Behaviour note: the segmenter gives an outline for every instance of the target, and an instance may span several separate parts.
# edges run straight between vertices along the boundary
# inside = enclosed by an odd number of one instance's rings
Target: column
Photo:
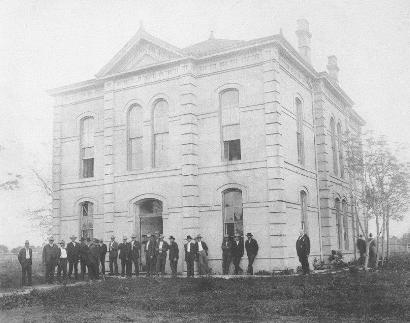
[[[320,210],[322,251],[323,255],[330,254],[331,246],[331,227],[332,223],[331,218],[331,208],[332,202],[330,198],[329,177],[328,179],[329,169],[329,154],[330,148],[327,143],[327,123],[325,113],[324,104],[325,100],[321,82],[317,82],[314,86],[314,95],[315,127],[316,145],[318,169],[319,186]]]
[[[196,234],[200,232],[199,215],[199,197],[198,174],[198,134],[197,103],[197,97],[196,95],[197,87],[192,64],[183,67],[186,73],[180,77],[180,94],[179,98],[180,102],[181,128],[181,143],[182,165],[182,202],[183,230],[184,234]]]
[[[279,53],[277,48],[264,50],[263,76],[264,80],[264,96],[265,118],[267,173],[268,205],[269,233],[271,250],[270,251],[270,265],[271,269],[284,269],[287,265],[286,256],[286,205],[284,199],[284,173],[283,140],[281,131],[282,123],[281,119],[280,92],[279,63]]]
[[[113,149],[114,137],[114,85],[112,81],[107,81],[104,86],[104,120],[103,124],[104,130],[103,129],[104,137],[104,202],[103,206],[104,216],[104,220],[105,240],[108,240],[110,236],[114,233],[114,214],[115,208],[114,201],[115,203],[114,188],[114,154]]]
[[[62,134],[62,122],[61,118],[62,100],[61,96],[54,99],[56,100],[53,112],[53,144],[52,167],[52,226],[51,233],[54,235],[55,241],[59,241],[61,237],[61,175],[62,169],[61,165],[62,159],[61,138]]]

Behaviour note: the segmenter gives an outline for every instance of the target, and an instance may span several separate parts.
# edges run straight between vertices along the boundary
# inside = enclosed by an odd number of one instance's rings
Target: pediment
[[[140,28],[136,35],[119,51],[115,57],[102,68],[96,76],[101,77],[136,70],[142,67],[144,67],[157,64],[157,63],[169,61],[183,56],[182,52],[177,48],[149,34],[142,28]]]
[[[178,56],[156,45],[142,40],[131,49],[128,54],[115,65],[109,72],[109,74],[113,74],[135,70],[142,67],[152,65],[158,63],[168,61],[177,58]]]

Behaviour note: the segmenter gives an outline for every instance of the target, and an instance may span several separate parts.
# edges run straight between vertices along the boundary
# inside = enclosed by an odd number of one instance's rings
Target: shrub
[[[331,254],[328,259],[330,264],[333,268],[334,269],[340,269],[345,268],[349,265],[343,261],[343,255],[342,251],[338,250],[333,250],[332,249]]]
[[[383,267],[381,268],[385,270],[402,271],[410,271],[410,253],[405,253],[407,254],[395,254],[391,256],[386,260],[385,261]]]
[[[256,272],[255,271],[254,275],[261,276],[269,276],[274,274],[275,273],[264,270],[261,270]]]

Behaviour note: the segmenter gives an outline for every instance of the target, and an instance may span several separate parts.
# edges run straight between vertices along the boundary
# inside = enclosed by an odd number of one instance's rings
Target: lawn
[[[371,321],[378,322],[386,320],[403,321],[410,321],[410,272],[392,272],[320,274],[306,276],[280,276],[269,278],[233,279],[228,280],[215,278],[187,279],[163,279],[145,278],[117,280],[113,279],[82,286],[66,287],[45,291],[33,290],[30,295],[9,296],[0,298],[0,321],[29,321],[48,322],[129,322],[159,321],[163,322],[210,321],[259,321],[274,320],[286,322],[311,321]]]

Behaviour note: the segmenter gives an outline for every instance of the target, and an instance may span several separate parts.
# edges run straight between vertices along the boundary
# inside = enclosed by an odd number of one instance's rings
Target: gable
[[[184,56],[180,49],[147,33],[142,26],[134,36],[96,75],[98,77],[103,77],[109,75],[135,70],[139,68],[175,59]]]
[[[174,59],[179,56],[168,51],[167,50],[145,40],[140,40],[130,51],[109,70],[106,74],[113,74],[125,72],[135,70],[142,67],[151,65],[167,61]]]

